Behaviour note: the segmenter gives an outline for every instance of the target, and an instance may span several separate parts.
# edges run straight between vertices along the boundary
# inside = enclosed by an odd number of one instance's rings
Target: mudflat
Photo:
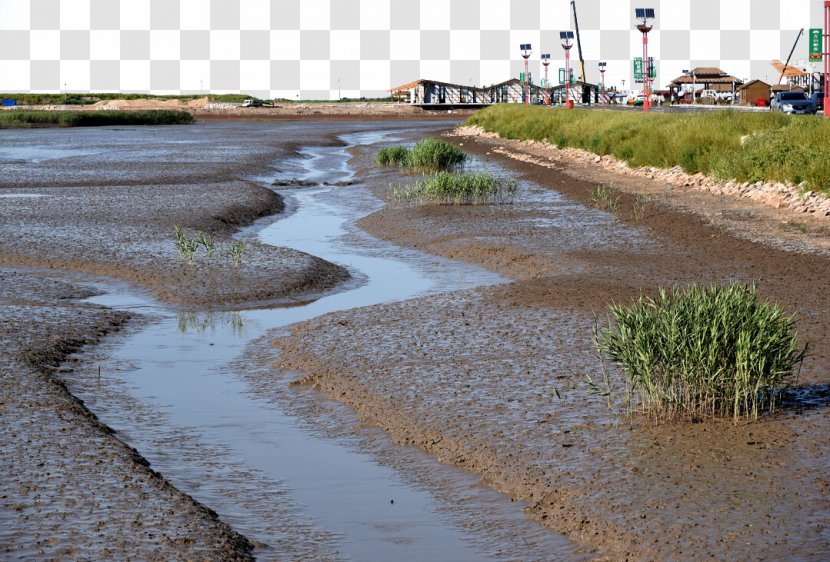
[[[280,372],[300,371],[298,379],[350,405],[364,421],[382,427],[398,442],[418,445],[441,459],[475,471],[490,485],[530,504],[533,516],[579,542],[602,559],[822,560],[830,547],[830,393],[828,296],[820,288],[830,272],[825,250],[827,231],[813,226],[800,233],[781,226],[799,222],[798,216],[743,200],[679,189],[559,160],[551,166],[534,165],[496,152],[503,140],[455,138],[465,149],[522,181],[514,206],[465,206],[387,207],[358,223],[369,233],[401,245],[481,265],[511,277],[513,283],[337,313],[295,326],[290,336],[275,341],[282,352],[276,366]],[[799,318],[798,331],[809,340],[811,353],[800,374],[797,400],[754,423],[713,421],[657,425],[610,410],[603,399],[588,392],[585,375],[601,380],[601,367],[592,342],[593,327],[611,302],[623,302],[671,285],[723,283],[735,280],[756,283],[763,297],[778,301]],[[591,191],[609,181],[620,190],[620,209],[614,216],[590,207]],[[650,193],[644,214],[634,212],[635,195]]]

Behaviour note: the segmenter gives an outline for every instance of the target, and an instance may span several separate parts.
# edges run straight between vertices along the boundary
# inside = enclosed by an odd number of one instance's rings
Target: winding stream
[[[349,268],[356,281],[342,291],[305,304],[290,307],[215,313],[176,313],[121,286],[109,285],[105,294],[90,301],[155,318],[139,331],[114,338],[100,362],[104,381],[68,380],[73,392],[172,483],[216,511],[222,519],[255,543],[259,559],[282,558],[286,547],[299,558],[322,557],[373,560],[579,559],[570,541],[532,522],[520,511],[522,506],[483,486],[468,472],[441,464],[415,448],[395,446],[377,430],[357,430],[382,443],[385,455],[407,459],[403,470],[381,461],[378,452],[365,449],[360,439],[327,437],[304,420],[254,391],[241,372],[248,357],[267,347],[267,341],[290,325],[331,312],[501,282],[499,276],[476,267],[403,249],[370,237],[355,227],[355,222],[382,205],[349,169],[350,148],[407,136],[401,131],[342,134],[343,147],[305,147],[295,161],[281,164],[281,177],[313,181],[321,186],[283,192],[292,214],[259,222],[244,234],[257,236],[261,242],[301,250]],[[337,403],[327,405],[334,418],[328,422],[348,427],[358,424],[352,413]],[[446,495],[417,482],[426,473],[453,493]],[[313,391],[289,388],[276,379],[274,384],[281,393]],[[350,187],[322,187],[322,183],[357,181]]]

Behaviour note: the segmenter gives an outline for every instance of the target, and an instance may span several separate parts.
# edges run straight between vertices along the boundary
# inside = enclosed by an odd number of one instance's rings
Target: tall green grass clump
[[[402,146],[383,147],[376,153],[376,163],[381,166],[407,166],[410,153],[410,150]]]
[[[170,110],[113,111],[50,111],[28,110],[7,110],[0,112],[0,128],[49,127],[85,127],[123,125],[161,125],[190,124],[195,120],[189,112]]]
[[[611,111],[577,111],[510,104],[500,104],[475,113],[467,122],[509,139],[547,141],[559,147],[576,147],[601,155],[612,155],[634,166],[669,167],[679,166],[689,174],[701,173],[721,179],[745,182],[768,181],[788,182],[830,195],[830,124],[827,120],[809,116],[789,116],[777,113],[738,112],[730,110],[700,113],[650,113]]]
[[[442,139],[428,138],[420,141],[412,148],[410,155],[410,166],[420,170],[431,171],[449,171],[461,165],[466,160],[466,154],[458,147]]]
[[[504,179],[498,178],[487,172],[480,172],[461,174],[446,172],[442,172],[405,186],[392,186],[390,194],[393,200],[406,205],[437,204],[468,205],[473,204],[512,204],[517,187],[517,182],[512,179]]]
[[[466,159],[466,154],[456,146],[442,139],[428,138],[420,141],[411,149],[401,146],[387,147],[380,149],[376,155],[376,164],[383,166],[398,166],[410,168],[424,172],[436,172],[453,170],[462,164]]]
[[[806,348],[799,352],[794,316],[787,316],[781,306],[759,300],[755,286],[732,284],[727,286],[675,288],[669,291],[661,290],[655,299],[642,297],[630,306],[611,306],[612,320],[607,327],[597,328],[596,341],[600,352],[608,355],[625,373],[627,406],[630,412],[640,408],[653,418],[689,417],[696,420],[708,417],[757,418],[760,412],[773,410],[782,390],[796,381],[795,369],[804,359]]]

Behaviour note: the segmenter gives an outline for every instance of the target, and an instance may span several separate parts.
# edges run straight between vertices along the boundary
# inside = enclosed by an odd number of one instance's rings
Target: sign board
[[[559,82],[560,86],[565,84],[565,79],[566,69],[564,68],[559,68]]]
[[[633,70],[634,78],[635,82],[640,83],[644,83],[643,70],[643,61],[642,57],[635,57],[633,60]],[[651,57],[650,56],[649,63],[649,79],[656,79],[656,68]]]
[[[823,30],[819,28],[814,28],[809,30],[809,62],[820,62],[822,59]]]

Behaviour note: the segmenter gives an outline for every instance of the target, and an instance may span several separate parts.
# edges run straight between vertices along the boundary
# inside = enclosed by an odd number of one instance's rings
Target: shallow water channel
[[[321,185],[284,191],[290,215],[261,221],[243,233],[264,243],[301,250],[349,268],[354,279],[345,289],[314,301],[286,307],[218,312],[174,312],[133,292],[129,288],[109,285],[105,294],[90,301],[147,315],[154,319],[138,331],[116,337],[94,361],[101,365],[103,382],[67,381],[81,399],[174,485],[216,511],[221,518],[256,544],[258,559],[326,557],[371,560],[579,559],[571,542],[524,516],[522,506],[478,483],[473,474],[441,464],[415,448],[396,446],[378,430],[321,431],[319,421],[310,420],[255,390],[246,372],[258,356],[261,369],[268,369],[269,341],[291,324],[340,310],[501,282],[497,275],[472,266],[407,250],[371,238],[354,226],[356,221],[382,205],[350,170],[350,148],[407,137],[403,130],[363,131],[339,136],[346,146],[302,148],[297,159],[279,164],[279,174],[257,180],[296,178]],[[344,428],[358,424],[350,410],[307,389],[289,387],[274,377],[275,394],[299,393],[324,405],[331,418],[321,423]],[[355,181],[348,187],[323,187],[323,182]]]

